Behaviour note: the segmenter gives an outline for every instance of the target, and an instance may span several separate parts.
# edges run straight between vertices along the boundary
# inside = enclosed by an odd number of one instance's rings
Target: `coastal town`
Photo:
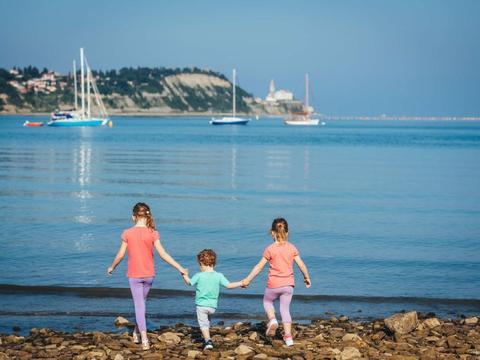
[[[68,86],[67,76],[54,71],[45,70],[38,74],[38,77],[26,80],[19,69],[13,68],[8,72],[15,78],[7,82],[21,94],[26,94],[29,92],[49,94],[57,91],[58,90],[63,90]]]

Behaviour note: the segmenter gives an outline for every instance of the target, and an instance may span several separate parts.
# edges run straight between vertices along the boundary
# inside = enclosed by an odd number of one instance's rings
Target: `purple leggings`
[[[129,278],[129,282],[135,308],[136,324],[139,331],[146,331],[146,320],[145,316],[146,308],[146,300],[153,283],[153,277],[146,277],[144,278]]]
[[[264,308],[267,313],[270,309],[271,310],[275,311],[273,303],[276,299],[280,298],[280,312],[282,320],[282,323],[291,323],[292,321],[289,309],[290,304],[293,294],[293,286],[283,286],[285,287],[273,288],[266,288],[265,291],[263,301]]]

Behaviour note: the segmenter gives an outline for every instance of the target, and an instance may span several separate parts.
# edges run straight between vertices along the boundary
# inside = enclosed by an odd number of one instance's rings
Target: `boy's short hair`
[[[216,253],[211,249],[205,249],[198,253],[197,258],[198,262],[202,265],[207,266],[212,266],[212,267],[216,265]]]

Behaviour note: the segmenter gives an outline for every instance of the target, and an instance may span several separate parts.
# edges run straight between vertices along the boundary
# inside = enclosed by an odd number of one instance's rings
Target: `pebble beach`
[[[358,359],[390,359],[394,360],[427,359],[480,359],[480,325],[477,316],[452,320],[435,318],[434,314],[419,314],[413,311],[396,314],[388,318],[362,322],[357,322],[343,316],[314,320],[309,324],[293,326],[295,345],[287,348],[282,341],[281,326],[277,331],[276,337],[270,338],[265,337],[265,323],[236,323],[230,326],[218,325],[210,328],[215,346],[213,350],[202,351],[201,334],[197,328],[179,324],[169,327],[162,327],[148,333],[152,349],[145,351],[141,350],[140,345],[133,343],[128,321],[120,317],[115,320],[117,325],[124,327],[125,331],[119,333],[97,332],[83,332],[71,333],[59,332],[44,328],[31,330],[28,336],[0,335],[0,359],[103,359],[234,359],[335,359],[339,360]]]

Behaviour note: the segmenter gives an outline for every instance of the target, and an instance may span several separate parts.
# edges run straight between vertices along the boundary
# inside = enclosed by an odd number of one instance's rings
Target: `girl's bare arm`
[[[262,257],[260,261],[256,264],[248,276],[243,280],[242,281],[243,285],[241,286],[248,286],[253,279],[261,272],[268,261],[263,257]]]
[[[231,282],[225,286],[226,288],[230,289],[237,288],[243,286],[243,281],[240,281],[236,282]]]
[[[184,281],[186,285],[191,285],[191,281],[189,277],[188,273],[188,269],[184,269],[187,271],[187,273],[182,273],[182,276]]]
[[[125,255],[127,248],[127,243],[123,241],[122,241],[121,245],[111,265],[107,270],[107,272],[110,276],[114,270],[117,266],[122,260]]]
[[[159,239],[155,241],[154,245],[160,257],[167,263],[178,270],[181,274],[188,274],[187,270],[177,263],[166,251],[161,244]]]
[[[306,287],[308,288],[311,286],[311,282],[307,267],[299,255],[297,255],[294,259],[294,260],[302,273],[304,277],[304,282]]]

